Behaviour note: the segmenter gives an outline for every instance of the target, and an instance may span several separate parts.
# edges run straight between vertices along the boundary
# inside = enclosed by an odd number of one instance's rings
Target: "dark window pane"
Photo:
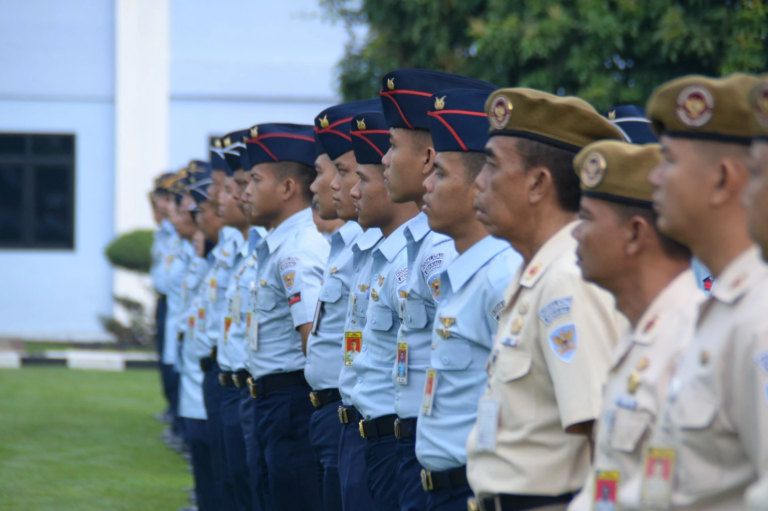
[[[22,167],[18,166],[4,165],[0,164],[0,242],[7,243],[17,243],[22,242]]]
[[[68,166],[38,166],[34,169],[36,174],[35,185],[35,238],[37,242],[45,245],[68,246],[73,246],[73,218],[72,173]]]
[[[64,135],[31,135],[32,143],[32,152],[34,155],[47,156],[72,156],[74,153],[74,136]]]
[[[23,156],[25,152],[25,135],[0,135],[0,155],[6,155]]]

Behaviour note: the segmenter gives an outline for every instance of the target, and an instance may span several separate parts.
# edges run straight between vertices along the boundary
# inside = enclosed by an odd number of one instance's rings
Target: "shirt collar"
[[[452,262],[445,271],[454,294],[458,292],[475,274],[481,268],[489,261],[501,252],[510,247],[509,243],[503,240],[488,236],[476,243]]]
[[[571,233],[578,224],[578,220],[567,224],[545,242],[543,246],[538,250],[530,262],[523,271],[520,285],[529,288],[533,287],[547,270],[549,266],[566,252],[575,252],[576,242]]]
[[[727,304],[732,304],[752,289],[760,279],[768,274],[768,268],[762,260],[760,254],[760,249],[755,244],[744,251],[727,265],[715,282],[711,291],[711,297]]]
[[[407,241],[404,235],[404,232],[407,226],[407,222],[406,222],[395,230],[394,232],[380,243],[375,250],[379,252],[391,263],[397,255],[406,245]]]
[[[166,232],[170,233],[175,232],[175,230],[171,222],[167,219],[163,219],[161,222],[161,228]]]
[[[266,236],[265,240],[270,253],[273,253],[287,238],[291,234],[292,234],[295,228],[307,222],[313,222],[311,208],[308,207],[300,211],[289,217],[282,223],[274,229]]]
[[[430,231],[427,215],[423,212],[421,212],[412,219],[405,223],[406,228],[405,235],[413,239],[414,242],[417,242],[424,238]]]
[[[688,304],[692,298],[691,290],[698,290],[694,273],[690,269],[683,272],[672,280],[649,305],[640,318],[632,334],[632,341],[646,345],[652,344],[662,331],[658,327],[664,315],[675,311],[680,308],[682,304]],[[702,302],[704,298],[703,292],[696,295]]]
[[[246,244],[248,248],[248,252],[252,252],[259,243],[265,238],[268,233],[264,227],[258,226],[250,226],[248,233],[248,243]]]
[[[383,238],[383,234],[379,228],[369,228],[356,240],[352,248],[356,252],[360,252],[369,250],[376,246],[377,243]]]

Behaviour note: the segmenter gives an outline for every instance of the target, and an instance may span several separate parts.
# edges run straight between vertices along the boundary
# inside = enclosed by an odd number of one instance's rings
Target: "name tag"
[[[426,373],[426,377],[424,393],[422,403],[422,413],[430,417],[433,407],[437,381],[437,374],[435,369],[429,368]]]
[[[479,402],[478,406],[476,447],[478,451],[495,451],[496,436],[498,428],[499,414],[499,402],[494,400],[484,399]]]
[[[184,280],[182,284],[182,302],[186,302],[187,301],[188,289],[188,285],[186,280]]]
[[[234,318],[237,325],[241,325],[241,315],[242,299],[237,289],[231,301],[231,306],[230,315]]]
[[[344,334],[345,341],[344,358],[344,365],[348,367],[352,366],[355,358],[360,353],[362,345],[362,332],[354,331],[346,331]]]
[[[617,495],[620,478],[620,471],[595,470],[594,489],[595,487],[593,511],[599,511],[612,509],[617,510]]]
[[[669,506],[671,500],[672,486],[674,478],[674,471],[676,459],[676,452],[674,448],[668,447],[649,447],[646,452],[644,464],[641,495],[643,506],[658,506],[665,507]]]
[[[227,343],[228,341],[228,334],[232,324],[232,318],[230,317],[225,317],[224,320],[224,342]]]
[[[252,351],[258,351],[258,334],[259,326],[255,306],[256,308],[258,288],[255,282],[251,282],[249,292],[249,309],[246,316],[246,333],[249,346]]]
[[[211,278],[209,282],[209,301],[214,302],[218,301],[217,300],[217,285],[216,280],[215,278]]]
[[[397,350],[396,383],[404,385],[408,383],[408,346],[407,342],[397,342]]]
[[[205,330],[205,308],[198,308],[197,321],[197,328],[199,332],[204,332]]]

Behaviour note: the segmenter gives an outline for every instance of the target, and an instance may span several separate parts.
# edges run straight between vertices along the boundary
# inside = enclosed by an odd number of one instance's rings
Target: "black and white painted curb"
[[[0,351],[0,369],[18,369],[28,367],[66,367],[71,369],[94,370],[121,371],[128,369],[156,368],[158,363],[157,353],[107,351],[103,350],[79,350],[52,350],[39,353],[30,354],[14,351]]]

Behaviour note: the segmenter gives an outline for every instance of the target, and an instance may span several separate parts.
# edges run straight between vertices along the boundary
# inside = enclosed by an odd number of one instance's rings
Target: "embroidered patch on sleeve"
[[[577,337],[576,326],[573,324],[567,324],[556,329],[549,334],[549,343],[556,357],[565,363],[570,363],[574,357],[577,346]]]
[[[434,272],[435,269],[439,268],[442,264],[444,257],[444,253],[435,253],[426,258],[422,263],[421,270],[425,278],[428,278],[430,274]]]
[[[441,292],[441,275],[439,272],[435,272],[435,273],[427,278],[427,283],[429,287],[430,292],[436,302],[440,302]]]
[[[290,296],[288,302],[290,307],[301,301],[301,293],[299,292]]]
[[[540,309],[538,316],[547,326],[551,325],[554,320],[560,317],[570,314],[573,297],[565,297],[554,300],[550,302]]]
[[[295,267],[300,262],[299,258],[293,257],[287,257],[282,259],[278,262],[278,266],[280,273],[287,269]]]
[[[397,271],[395,274],[398,283],[402,283],[406,281],[407,279],[408,273],[408,269],[409,268],[405,267]]]
[[[497,322],[499,321],[500,313],[502,312],[506,305],[504,300],[502,300],[502,301],[495,305],[491,311],[491,315]]]
[[[289,293],[293,290],[295,283],[296,270],[292,269],[288,269],[281,272],[282,279],[284,286]]]

